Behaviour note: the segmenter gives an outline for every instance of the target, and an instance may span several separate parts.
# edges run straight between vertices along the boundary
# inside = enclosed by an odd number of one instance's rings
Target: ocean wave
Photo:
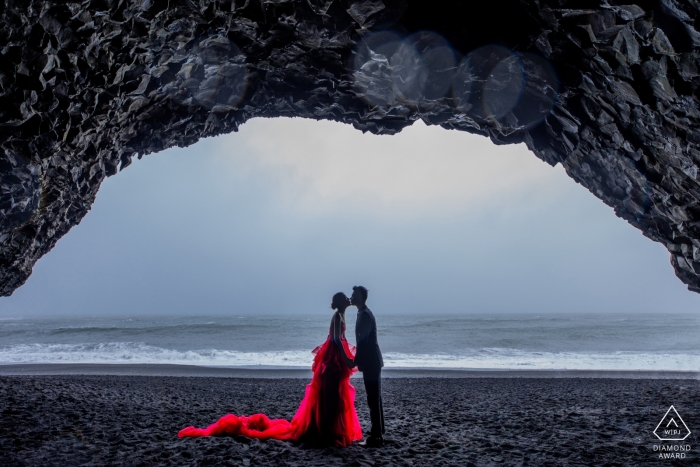
[[[599,352],[537,352],[512,349],[482,349],[474,353],[466,354],[421,354],[387,353],[384,359],[386,366],[401,368],[439,368],[462,369],[490,369],[585,370],[626,370],[671,371],[700,371],[700,353],[655,353],[618,351],[605,353]]]
[[[73,340],[78,340],[81,336],[97,336],[108,337],[136,335],[143,336],[168,336],[180,334],[188,336],[202,334],[210,335],[214,333],[218,334],[255,333],[264,333],[278,330],[274,323],[219,323],[215,322],[168,324],[133,323],[126,321],[108,325],[82,324],[53,326],[40,323],[15,323],[6,321],[0,324],[0,337],[5,332],[17,333],[15,329],[4,328],[21,324],[25,327],[22,331],[26,334],[65,337],[75,336]]]
[[[680,353],[625,352],[538,352],[499,348],[486,348],[459,354],[441,353],[426,354],[387,352],[384,356],[386,368],[498,369],[539,369],[600,370],[653,370],[700,371],[700,352]],[[310,367],[313,357],[309,349],[302,350],[247,352],[213,349],[189,350],[175,350],[158,347],[139,342],[112,342],[96,344],[21,344],[0,347],[0,363],[9,364],[34,363],[125,363],[176,364],[237,367],[245,366]]]
[[[205,323],[169,324],[155,324],[151,325],[147,324],[139,326],[122,326],[118,325],[106,326],[84,325],[62,326],[48,329],[48,333],[69,333],[92,332],[110,332],[114,331],[133,332],[158,332],[165,331],[169,332],[184,331],[190,332],[194,330],[201,329],[205,331],[210,331],[213,325],[218,328],[238,330],[243,326],[239,324],[235,325],[218,324],[214,322],[207,322]],[[127,323],[132,321],[123,321]]]
[[[95,344],[22,344],[0,347],[0,363],[17,364],[22,363],[158,363],[218,366],[246,366],[251,365],[303,367],[309,367],[314,357],[309,350],[297,351],[243,352],[213,349],[180,351],[162,348],[136,342],[112,342]]]

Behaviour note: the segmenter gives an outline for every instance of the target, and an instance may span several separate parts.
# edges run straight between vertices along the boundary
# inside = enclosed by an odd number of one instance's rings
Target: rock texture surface
[[[0,6],[0,295],[9,295],[27,280],[36,261],[88,212],[102,181],[141,156],[173,146],[190,146],[200,138],[234,131],[249,118],[288,116],[337,120],[374,133],[394,134],[418,119],[441,127],[487,135],[497,144],[525,142],[535,155],[551,164],[562,164],[567,173],[650,238],[667,246],[677,275],[692,290],[700,293],[700,112],[698,92],[700,81],[700,3],[695,0],[669,0],[625,2],[576,0],[494,0],[487,2],[392,0],[5,0]]]

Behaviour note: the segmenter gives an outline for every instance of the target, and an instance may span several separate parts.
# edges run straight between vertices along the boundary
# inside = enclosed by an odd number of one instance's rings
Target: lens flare
[[[188,51],[188,59],[177,74],[181,81],[181,90],[175,97],[180,104],[190,106],[195,105],[202,106],[215,111],[222,111],[233,110],[242,100],[246,91],[248,74],[244,56],[233,42],[224,36],[217,35],[208,37],[195,41]]]
[[[509,54],[494,66],[484,84],[482,97],[482,101],[484,113],[489,119],[496,120],[501,119],[514,109],[520,98],[522,90],[524,86],[524,77],[521,63],[518,57],[513,54]]]
[[[530,53],[524,53],[519,56],[523,68],[524,84],[519,101],[513,111],[518,127],[527,128],[540,123],[547,116],[558,99],[559,89],[559,80],[553,67],[544,57]]]
[[[469,53],[458,66],[453,81],[453,96],[456,106],[470,115],[481,120],[489,120],[489,114],[486,110],[498,107],[497,103],[492,101],[498,99],[498,82],[492,78],[488,88],[491,104],[484,106],[484,94],[486,90],[486,85],[494,69],[501,62],[508,59],[513,55],[509,49],[496,45],[488,45],[477,49]]]
[[[453,76],[456,71],[456,63],[455,54],[448,41],[441,36],[430,31],[421,31],[405,38],[391,31],[379,31],[364,37],[354,57],[355,78],[360,97],[371,105],[393,105],[398,103],[415,106],[426,100],[434,100],[449,96]]]
[[[369,34],[362,39],[354,57],[354,75],[360,97],[371,105],[394,105],[397,100],[396,91],[393,84],[392,73],[390,66],[390,59],[402,45],[402,40],[399,35],[390,31],[382,31]]]
[[[470,52],[458,65],[452,81],[452,94],[455,106],[476,120],[495,123],[499,129],[512,131],[530,128],[542,122],[552,109],[558,97],[559,83],[556,73],[550,63],[542,57],[531,53],[517,53],[498,45],[488,45]]]
[[[427,79],[427,71],[424,67],[420,56],[417,50],[409,42],[403,42],[397,51],[390,59],[391,79],[396,89],[405,102],[412,104],[416,104],[421,100],[423,89]]]
[[[456,60],[454,51],[448,41],[440,35],[430,31],[421,31],[407,38],[406,42],[413,45],[420,57],[422,70],[424,74],[421,93],[424,99],[432,100],[441,98],[449,95],[453,77],[456,71]]]

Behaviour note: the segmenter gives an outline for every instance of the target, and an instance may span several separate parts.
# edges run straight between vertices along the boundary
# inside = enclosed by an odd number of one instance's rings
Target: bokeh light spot
[[[520,130],[529,128],[541,122],[548,115],[557,99],[559,87],[558,80],[555,70],[545,58],[531,53],[517,53],[499,45],[487,45],[470,52],[458,65],[452,81],[452,93],[455,106],[477,121],[494,123],[502,130]]]
[[[174,97],[181,105],[194,106],[199,105],[208,109],[225,111],[234,109],[241,101],[245,95],[248,75],[245,59],[236,44],[224,36],[217,35],[204,38],[194,42],[188,52],[189,58],[177,74],[182,83],[182,90]]]

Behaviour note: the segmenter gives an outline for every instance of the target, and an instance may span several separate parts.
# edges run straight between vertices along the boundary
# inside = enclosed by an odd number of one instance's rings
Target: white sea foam
[[[438,353],[432,354],[417,354],[389,352],[384,355],[386,368],[503,369],[565,369],[588,370],[655,370],[700,371],[700,352],[592,352],[538,352],[498,348],[488,348],[457,354]],[[313,357],[309,350],[246,352],[211,349],[180,351],[158,347],[136,342],[113,342],[97,344],[19,344],[0,347],[0,363],[10,364],[31,363],[106,363],[110,364],[129,363],[172,364],[239,367],[243,366],[310,367]]]
[[[244,352],[211,349],[180,351],[151,346],[144,343],[121,342],[94,344],[23,344],[0,347],[0,363],[116,363],[135,363],[199,365],[214,366],[246,366],[250,365],[261,366],[310,367],[313,357],[309,350],[291,351]]]
[[[681,371],[700,371],[700,354],[678,353],[612,352],[607,353],[585,352],[533,352],[510,349],[483,349],[477,353],[469,355],[431,354],[411,354],[389,353],[384,358],[386,367],[409,368],[523,369],[612,370],[637,370],[660,371],[666,370]]]

